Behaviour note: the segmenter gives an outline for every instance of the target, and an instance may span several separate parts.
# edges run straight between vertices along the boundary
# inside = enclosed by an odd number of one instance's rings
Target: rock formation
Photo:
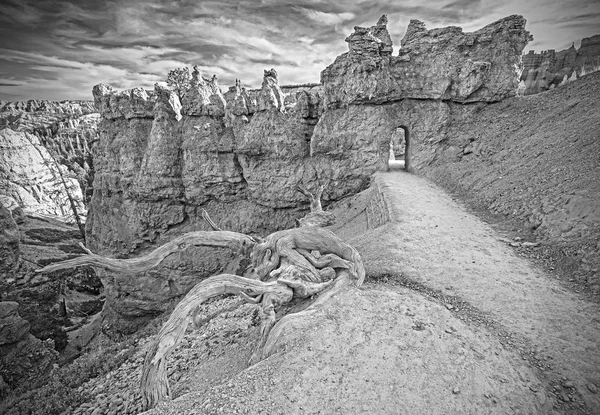
[[[17,342],[23,338],[24,336],[28,334],[30,326],[29,322],[21,318],[17,313],[18,303],[8,301],[0,302],[0,345],[4,345]]]
[[[75,178],[69,176],[67,169],[57,161],[40,141],[39,137],[27,132],[15,131],[7,128],[0,131],[0,145],[4,150],[0,158],[0,194],[9,196],[16,200],[25,211],[66,217],[72,214],[71,207],[66,190],[73,196],[79,210],[84,213],[83,198],[79,184]]]
[[[600,70],[600,35],[596,35],[589,38],[582,39],[581,46],[578,51],[573,44],[570,48],[557,52],[552,49],[536,53],[532,50],[527,54],[523,55],[523,72],[520,79],[523,85],[523,95],[529,95],[545,91],[556,87],[578,78],[586,74]]]
[[[123,257],[137,256],[185,232],[208,229],[200,214],[203,208],[224,228],[248,234],[263,234],[292,226],[308,207],[297,186],[305,185],[311,192],[319,185],[325,185],[324,202],[336,200],[366,188],[374,171],[387,169],[391,136],[400,125],[407,129],[413,142],[413,169],[425,167],[434,157],[433,147],[444,139],[444,131],[450,121],[450,106],[476,102],[494,102],[515,94],[518,80],[516,72],[524,46],[530,38],[522,16],[510,16],[473,33],[463,33],[459,27],[426,30],[422,23],[412,20],[398,55],[394,57],[385,15],[374,27],[356,29],[347,39],[350,49],[322,72],[321,86],[288,87],[285,94],[279,84],[276,70],[265,70],[261,90],[246,90],[239,81],[223,95],[215,78],[205,78],[195,69],[188,90],[177,93],[157,85],[153,91],[134,90],[118,92],[103,84],[94,87],[94,101],[101,116],[99,140],[94,147],[95,167],[94,193],[87,225],[88,246],[99,255]],[[185,294],[195,282],[223,270],[230,259],[214,248],[188,247],[175,259],[167,258],[160,268],[134,276],[103,274],[107,297],[104,314],[117,329],[132,330],[148,316],[163,312],[171,300]]]
[[[91,183],[93,179],[93,166],[89,143],[93,142],[97,136],[96,126],[99,118],[90,102],[55,102],[30,100],[26,102],[13,102],[0,105],[0,140],[5,150],[0,155],[0,194],[14,198],[25,211],[63,216],[72,215],[72,209],[66,187],[82,217],[86,214],[85,203],[91,196]]]
[[[388,19],[384,16],[371,28],[355,27],[355,32],[346,39],[349,45],[349,52],[343,54],[322,72],[321,80],[325,87],[325,101],[328,108],[344,107],[353,104],[378,104],[406,99],[433,99],[465,103],[499,101],[507,97],[514,96],[517,85],[515,71],[519,66],[521,52],[531,37],[525,29],[525,19],[520,16],[509,16],[472,33],[463,33],[461,28],[455,27],[427,30],[421,21],[412,20],[402,41],[398,56],[392,56],[392,44],[386,27]]]
[[[410,133],[412,169],[425,168],[433,159],[435,148],[444,138],[445,130],[451,122],[450,107],[466,103],[497,101],[515,95],[518,84],[517,71],[522,50],[531,37],[525,29],[525,19],[520,16],[509,16],[472,33],[464,33],[457,27],[426,30],[423,23],[413,20],[408,28],[398,55],[393,57],[384,15],[372,28],[355,28],[355,33],[346,39],[349,44],[349,52],[341,55],[321,73],[326,110],[321,117],[311,140],[311,155],[324,155],[324,164],[331,166],[324,173],[338,191],[332,198],[342,197],[367,182],[374,170],[384,170],[387,166],[391,136],[398,127],[403,126]],[[340,163],[340,157],[347,159]]]
[[[176,94],[157,85],[154,92],[143,94],[135,90],[118,93],[103,84],[94,88],[95,103],[102,116],[100,129],[104,131],[96,147],[94,192],[87,230],[89,245],[97,253],[115,255],[130,255],[186,231],[207,229],[199,211],[206,209],[217,222],[226,228],[249,233],[262,233],[282,227],[293,227],[294,220],[306,207],[299,206],[305,197],[294,188],[298,184],[313,181],[315,173],[308,160],[310,137],[316,123],[317,96],[304,97],[291,111],[286,111],[276,72],[265,71],[263,87],[259,92],[247,91],[238,84],[224,96],[214,78],[209,81],[194,71],[190,89],[185,92],[181,104]],[[135,328],[136,321],[164,311],[171,300],[186,293],[194,283],[209,275],[221,272],[232,272],[229,254],[218,249],[191,246],[176,259],[166,259],[160,270],[139,274],[137,279],[105,276],[107,303],[104,314],[114,316],[121,329]]]

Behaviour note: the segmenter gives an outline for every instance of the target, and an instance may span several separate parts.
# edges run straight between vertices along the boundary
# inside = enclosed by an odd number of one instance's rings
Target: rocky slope
[[[528,95],[538,93],[565,84],[589,73],[600,70],[600,35],[596,35],[589,38],[582,39],[580,48],[576,49],[573,45],[568,49],[557,52],[553,49],[537,53],[531,51],[523,56],[523,69],[520,88],[522,95]]]
[[[496,104],[473,106],[470,114],[465,116],[464,110],[452,114],[454,121],[447,131],[446,138],[436,150],[435,159],[425,171],[426,175],[465,198],[474,206],[510,219],[521,225],[524,236],[532,236],[538,243],[542,243],[556,259],[554,266],[562,269],[572,281],[583,284],[596,293],[600,292],[600,119],[600,103],[600,71],[557,89],[528,97],[514,98]]]

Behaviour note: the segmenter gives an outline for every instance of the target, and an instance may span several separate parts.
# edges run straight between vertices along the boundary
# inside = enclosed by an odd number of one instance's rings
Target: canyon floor
[[[505,235],[474,216],[469,209],[427,179],[405,172],[378,173],[371,188],[333,206],[339,222],[332,229],[358,249],[365,262],[367,281],[361,289],[352,288],[303,313],[287,316],[288,323],[270,357],[249,368],[247,362],[257,341],[258,329],[254,308],[231,297],[207,303],[204,312],[224,311],[200,329],[189,329],[184,339],[169,360],[169,377],[175,400],[161,404],[148,414],[244,413],[259,414],[357,414],[361,413],[434,414],[592,414],[600,412],[600,350],[599,305],[566,288],[555,275],[543,270],[510,245],[515,235]],[[72,413],[140,413],[138,380],[149,337],[143,337],[132,349],[133,353],[119,368],[78,388],[90,394],[90,400]],[[382,213],[384,219],[375,224],[369,210]],[[144,332],[151,334],[160,324],[160,320]],[[534,242],[527,249],[538,249]]]

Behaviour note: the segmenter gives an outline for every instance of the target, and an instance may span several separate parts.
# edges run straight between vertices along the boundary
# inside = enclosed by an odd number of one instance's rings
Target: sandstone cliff
[[[355,27],[355,32],[346,39],[350,51],[340,56],[322,72],[321,80],[325,88],[325,100],[328,108],[342,107],[352,104],[378,104],[406,99],[429,99],[462,102],[493,102],[515,95],[517,86],[516,71],[520,64],[520,54],[531,37],[525,29],[525,19],[520,16],[509,16],[472,33],[463,33],[461,28],[455,27],[427,30],[421,21],[412,20],[402,41],[398,56],[393,56],[391,39],[386,27],[387,19],[384,15],[375,26],[368,28]]]
[[[600,35],[596,35],[589,38],[582,39],[580,48],[576,49],[574,45],[567,49],[561,51],[549,50],[538,53],[531,51],[523,56],[523,72],[521,76],[521,87],[523,95],[529,95],[534,94],[563,85],[580,77],[600,69]]]
[[[391,137],[397,127],[404,127],[409,135],[411,167],[416,170],[425,169],[433,159],[436,146],[445,139],[446,130],[452,122],[450,106],[456,104],[495,102],[516,95],[521,52],[531,37],[525,29],[525,19],[520,16],[509,16],[472,33],[464,33],[457,27],[427,30],[422,23],[416,20],[411,21],[397,56],[393,56],[391,42],[386,26],[387,20],[384,15],[376,25],[370,28],[356,27],[354,33],[345,40],[349,43],[349,52],[341,55],[321,73],[326,110],[321,117],[311,140],[311,154],[318,157],[321,153],[330,167],[327,173],[336,186],[335,198],[353,192],[358,183],[368,182],[372,173],[386,168]],[[342,164],[338,160],[343,153],[347,159]]]

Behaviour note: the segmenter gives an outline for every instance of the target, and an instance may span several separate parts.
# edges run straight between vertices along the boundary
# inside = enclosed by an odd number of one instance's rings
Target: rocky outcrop
[[[309,158],[309,143],[320,105],[318,95],[302,91],[298,103],[286,110],[284,93],[280,90],[276,71],[266,70],[261,91],[246,91],[239,82],[225,94],[221,93],[216,78],[206,79],[194,70],[191,82],[181,101],[172,91],[158,85],[153,92],[143,94],[137,90],[117,92],[104,85],[94,87],[95,102],[102,116],[100,128],[103,132],[96,146],[94,192],[87,228],[88,245],[99,254],[120,256],[137,255],[183,232],[208,228],[199,213],[204,208],[222,228],[249,233],[264,234],[277,229],[293,227],[295,218],[303,216],[305,197],[295,189],[299,183],[315,183],[315,168]],[[239,271],[229,252],[215,249],[190,247],[179,258],[166,261],[158,270],[134,277],[101,274],[106,290],[105,323],[123,331],[132,330],[148,318],[165,310],[170,301],[186,293],[196,282],[214,273]]]
[[[23,210],[20,206],[16,201],[16,200],[11,197],[3,195],[0,195],[0,205],[3,205],[7,209],[8,209],[12,217],[16,224],[22,224],[25,220],[25,214]]]
[[[520,79],[522,84],[523,95],[531,95],[560,86],[577,79],[586,74],[600,70],[600,35],[596,35],[589,38],[582,39],[580,50],[575,49],[574,44],[568,49],[557,52],[552,49],[537,53],[533,50],[523,56],[523,72]]]
[[[353,104],[379,104],[406,99],[424,99],[447,100],[464,103],[477,102],[494,102],[515,95],[517,86],[516,71],[520,66],[520,54],[531,37],[525,29],[525,19],[520,16],[509,16],[472,33],[463,33],[461,28],[455,27],[427,30],[421,21],[412,20],[402,41],[398,56],[392,56],[392,43],[386,27],[387,19],[384,15],[375,26],[369,28],[355,27],[355,32],[345,40],[349,45],[349,52],[339,56],[320,76],[325,89],[325,103],[328,108],[344,107]]]
[[[18,303],[10,301],[2,301],[0,304],[0,346],[12,343],[15,343],[24,338],[29,332],[30,326],[29,322],[20,317],[17,311],[18,307]]]

